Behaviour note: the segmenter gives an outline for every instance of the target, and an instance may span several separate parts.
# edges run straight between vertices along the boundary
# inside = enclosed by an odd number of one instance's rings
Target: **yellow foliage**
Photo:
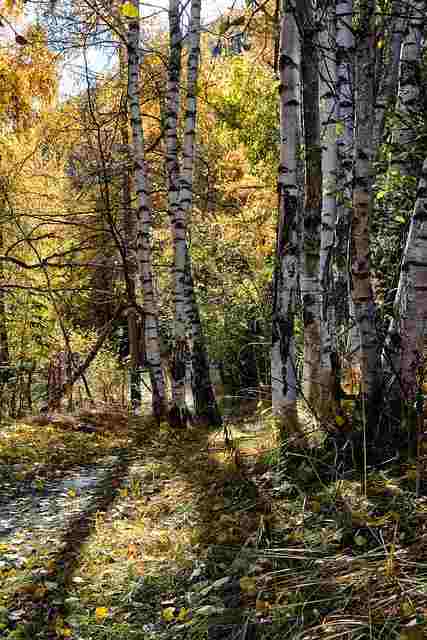
[[[129,2],[125,2],[121,7],[120,10],[123,16],[127,18],[132,19],[138,18],[139,13],[138,8],[128,1]]]
[[[242,591],[247,593],[250,594],[254,594],[257,592],[257,588],[256,579],[252,577],[248,576],[243,576],[240,580],[240,587]]]
[[[109,611],[107,607],[97,607],[95,611],[95,618],[98,623],[102,622],[108,615]]]

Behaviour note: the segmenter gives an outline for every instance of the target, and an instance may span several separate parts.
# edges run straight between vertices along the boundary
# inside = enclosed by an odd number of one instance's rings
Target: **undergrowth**
[[[113,478],[103,508],[87,516],[91,526],[77,528],[64,556],[61,542],[41,536],[26,549],[25,536],[17,532],[0,546],[0,634],[9,640],[71,638],[82,640],[145,639],[231,640],[237,628],[240,638],[295,639],[351,638],[416,640],[426,636],[427,590],[427,503],[424,498],[415,499],[414,470],[409,464],[369,471],[365,487],[359,471],[349,469],[342,475],[333,470],[328,447],[317,446],[304,452],[279,447],[269,422],[253,415],[229,423],[234,446],[226,446],[222,432],[191,432],[173,437],[165,425],[158,431],[141,419],[110,432],[105,421],[91,435],[61,427],[60,423],[42,427],[21,424],[6,431],[0,449],[3,464],[22,465],[17,472],[32,475],[37,461],[41,478],[106,456],[120,446],[127,446],[132,459],[123,476]],[[212,586],[213,582],[238,584],[234,600],[226,606]],[[21,554],[21,565],[11,568],[8,558]]]

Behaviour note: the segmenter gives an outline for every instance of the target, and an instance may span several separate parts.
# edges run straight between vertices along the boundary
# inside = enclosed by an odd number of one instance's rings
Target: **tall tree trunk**
[[[191,269],[190,254],[187,252],[187,260],[185,274],[185,285],[186,315],[189,321],[190,326],[191,362],[192,369],[191,376],[191,381],[194,403],[194,410],[197,420],[202,424],[208,424],[214,426],[222,426],[222,418],[218,407],[210,374],[210,368],[208,355],[199,312],[199,307],[195,296],[194,285]]]
[[[388,21],[388,27],[383,35],[380,35],[382,46],[376,51],[383,55],[378,55],[376,67],[377,71],[376,86],[377,84],[377,92],[375,106],[374,141],[375,148],[378,150],[382,142],[385,127],[386,115],[394,106],[396,101],[399,77],[399,63],[401,55],[401,48],[404,35],[406,22],[401,0],[393,0],[391,7],[391,15]]]
[[[129,117],[127,105],[127,100],[123,100],[121,105],[120,128],[120,135],[123,148],[123,166],[121,179],[122,185],[121,189],[123,212],[123,230],[122,234],[125,259],[124,265],[129,307],[127,314],[128,334],[130,360],[129,367],[129,380],[130,402],[133,413],[137,415],[140,411],[142,398],[141,393],[142,380],[141,369],[143,359],[143,336],[141,330],[141,320],[136,307],[137,299],[143,298],[137,291],[136,229],[136,223],[135,214],[132,207],[132,193],[131,160],[129,150],[129,134],[128,125]],[[127,86],[127,64],[125,47],[121,46],[119,52],[121,90],[125,93]]]
[[[278,177],[278,217],[275,260],[276,264],[273,285],[272,340],[271,366],[272,404],[273,415],[279,420],[282,434],[299,433],[297,410],[297,384],[295,354],[294,323],[299,271],[299,246],[298,229],[300,209],[299,205],[297,171],[298,159],[298,146],[301,128],[300,117],[300,73],[301,57],[298,29],[292,9],[286,1],[281,20],[281,25],[279,49],[280,97],[280,163]]]
[[[426,6],[425,0],[408,0],[408,17],[406,34],[402,42],[399,69],[399,81],[397,101],[397,113],[399,120],[399,124],[393,135],[393,142],[395,146],[395,151],[392,158],[392,166],[400,171],[401,176],[418,175],[420,167],[418,161],[413,159],[413,147],[416,136],[414,123],[419,119],[421,104],[421,57],[422,27],[424,19]]]
[[[152,385],[153,414],[159,421],[166,412],[166,399],[164,378],[161,363],[157,303],[154,293],[151,244],[152,222],[152,214],[147,181],[140,99],[139,70],[140,64],[140,35],[139,0],[130,0],[138,17],[128,19],[129,26],[127,47],[128,51],[128,100],[131,118],[132,142],[135,163],[134,172],[138,202],[137,213],[137,240],[136,247],[139,283],[143,293],[143,299],[146,358],[147,364],[150,370]]]
[[[370,259],[370,216],[372,204],[372,175],[375,71],[375,48],[371,47],[375,39],[375,0],[361,0],[359,7],[359,32],[356,41],[355,115],[356,123],[353,200],[352,232],[351,243],[352,271],[352,294],[357,324],[359,329],[361,342],[361,373],[362,391],[365,401],[369,428],[374,429],[377,423],[376,416],[379,409],[380,371],[380,362],[378,348],[378,337],[376,331],[376,309],[371,282]]]
[[[5,300],[6,291],[2,286],[4,279],[4,272],[3,263],[0,261],[0,392],[7,381],[9,377],[10,365],[9,342],[8,337],[7,324],[6,320],[7,316]],[[0,250],[2,254],[4,251],[4,247],[3,230],[0,225]]]
[[[171,368],[172,401],[171,414],[177,427],[185,427],[189,413],[185,398],[185,383],[189,349],[187,334],[187,323],[185,313],[185,267],[187,248],[187,226],[186,211],[180,207],[180,170],[178,154],[178,124],[180,105],[180,88],[182,64],[182,36],[180,24],[180,0],[169,0],[169,21],[170,47],[168,77],[166,128],[166,141],[167,151],[166,160],[168,176],[168,205],[174,249],[174,265],[173,274],[174,296],[174,319],[173,324],[174,342],[172,351]]]
[[[322,298],[321,323],[321,350],[320,363],[321,405],[320,410],[321,416],[327,416],[334,411],[335,378],[338,358],[337,353],[335,319],[335,291],[333,273],[333,262],[335,239],[336,214],[337,174],[337,99],[336,88],[337,80],[336,57],[336,30],[335,7],[329,7],[326,12],[320,38],[321,57],[319,70],[320,74],[320,104],[322,155],[322,200],[320,261],[319,276]]]
[[[408,404],[413,406],[418,386],[417,375],[424,364],[424,340],[427,333],[427,169],[427,158],[423,165],[422,175],[418,187],[417,197],[402,260],[398,290],[396,297],[396,314],[401,340],[401,385],[404,397]]]
[[[188,347],[191,351],[192,371],[192,386],[196,419],[216,426],[222,423],[210,377],[209,362],[192,276],[191,257],[187,242],[187,224],[193,201],[193,180],[197,109],[197,85],[200,60],[200,24],[201,0],[192,0],[189,39],[189,49],[187,69],[187,82],[182,166],[179,181],[179,198],[176,213],[175,236],[175,271],[180,282],[176,292],[177,306],[185,319],[190,336]],[[174,367],[180,368],[179,376],[185,372],[185,361],[187,354],[187,343],[179,335],[179,340],[175,346]],[[182,302],[178,297],[183,293]]]
[[[303,105],[305,156],[305,196],[303,218],[303,253],[304,257],[301,289],[303,300],[304,328],[304,357],[303,388],[305,400],[316,413],[319,409],[320,397],[320,350],[321,328],[321,294],[319,278],[321,217],[322,183],[320,133],[318,44],[311,0],[303,0],[295,6],[296,15],[302,35],[302,65]]]
[[[354,137],[354,102],[353,98],[354,76],[353,70],[354,64],[354,37],[352,28],[353,8],[353,0],[336,0],[337,35],[337,81],[338,113],[340,129],[337,141],[338,150],[337,211],[335,256],[337,301],[337,316],[345,326],[349,327],[346,350],[350,367],[358,366],[360,351],[360,338],[354,314],[354,308],[351,297],[350,258],[350,248],[349,244],[350,230],[353,173]]]
[[[426,333],[427,311],[427,202],[427,160],[425,160],[421,179],[418,186],[417,198],[405,248],[402,261],[397,300],[400,304],[397,310],[402,328],[401,332],[402,340],[402,380],[405,391],[413,396],[415,385],[415,377],[417,369],[414,365],[422,360],[423,354],[423,338]]]

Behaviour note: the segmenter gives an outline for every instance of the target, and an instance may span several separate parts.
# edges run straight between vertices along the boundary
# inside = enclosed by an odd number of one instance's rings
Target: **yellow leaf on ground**
[[[97,622],[101,622],[107,617],[109,612],[107,607],[97,607],[95,611],[95,617]]]
[[[243,576],[240,580],[240,586],[241,590],[247,593],[256,593],[257,591],[256,579],[248,576]]]
[[[177,615],[176,618],[179,621],[184,621],[188,616],[190,612],[189,609],[183,608],[182,608]]]
[[[258,599],[256,601],[256,609],[258,612],[262,612],[267,610],[271,608],[271,606],[272,606],[270,602]]]
[[[343,416],[340,415],[336,415],[335,420],[337,426],[343,426],[345,424],[345,420]]]
[[[175,619],[175,608],[173,607],[166,607],[162,612],[162,619],[167,622],[170,622]]]
[[[407,601],[403,601],[400,605],[401,614],[406,617],[408,617],[414,614],[414,607],[411,602]]]
[[[137,18],[139,14],[137,7],[135,7],[130,1],[126,2],[122,5],[120,10],[123,16],[130,19]]]

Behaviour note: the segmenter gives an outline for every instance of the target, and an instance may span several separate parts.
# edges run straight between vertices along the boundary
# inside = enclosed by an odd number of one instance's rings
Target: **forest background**
[[[219,18],[201,27],[200,4],[169,3],[167,25],[163,9],[131,3],[82,2],[3,2],[1,25],[10,35],[2,41],[1,148],[2,204],[0,324],[3,414],[14,416],[45,407],[56,410],[66,395],[69,406],[96,398],[138,409],[145,391],[149,390],[155,416],[181,428],[190,420],[220,425],[221,419],[211,375],[221,395],[269,401],[282,438],[291,437],[297,446],[307,446],[296,404],[302,400],[324,432],[364,445],[374,459],[379,449],[392,453],[404,430],[414,451],[423,435],[425,297],[424,130],[424,34],[423,3],[412,0],[398,7],[391,2],[338,2],[300,3],[251,2],[225,10]],[[80,93],[59,99],[60,61],[73,55],[83,62]],[[92,47],[115,60],[107,70],[92,73],[88,60]],[[33,20],[19,23],[23,9]]]

